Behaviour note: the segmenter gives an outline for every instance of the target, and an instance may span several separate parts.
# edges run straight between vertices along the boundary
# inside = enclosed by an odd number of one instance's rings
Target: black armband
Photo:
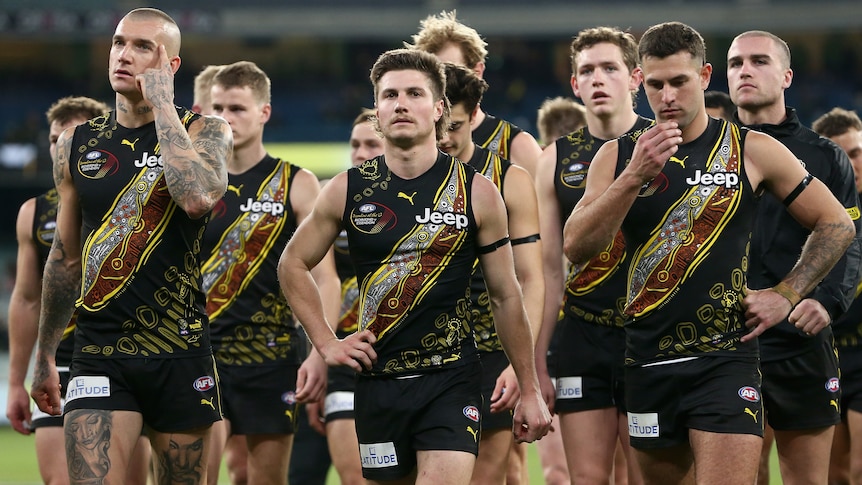
[[[479,247],[478,250],[479,254],[485,254],[490,253],[501,247],[502,247],[510,243],[509,237],[505,237],[497,241],[488,245]]]
[[[536,242],[540,240],[540,234],[534,234],[529,236],[513,239],[512,238],[511,243],[513,246],[523,244],[531,243]]]
[[[800,194],[809,184],[814,177],[809,172],[803,179],[794,189],[782,202],[785,206],[789,206]]]

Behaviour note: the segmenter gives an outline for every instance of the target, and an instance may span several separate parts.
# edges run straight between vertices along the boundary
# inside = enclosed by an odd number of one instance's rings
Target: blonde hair
[[[211,89],[214,77],[223,66],[224,65],[207,65],[194,77],[194,85],[193,104],[198,106],[211,105]]]
[[[46,113],[46,117],[49,124],[56,122],[60,124],[64,124],[76,118],[92,119],[110,111],[110,107],[106,104],[102,102],[88,97],[80,96],[75,97],[70,96],[59,99],[50,106]]]
[[[862,131],[862,121],[856,113],[839,107],[834,108],[814,121],[812,128],[818,134],[825,137],[830,138],[842,135],[852,129]]]
[[[255,99],[261,104],[270,103],[271,99],[271,81],[264,71],[257,66],[254,62],[248,61],[239,61],[232,64],[226,65],[219,69],[213,78],[212,85],[217,85],[226,89],[248,87],[250,88]]]
[[[586,125],[586,107],[571,98],[558,96],[544,101],[537,112],[537,124],[541,142],[544,146],[552,143],[558,138],[578,130]]]
[[[420,29],[418,33],[412,36],[413,44],[405,43],[405,47],[416,49],[429,53],[436,54],[450,43],[456,44],[461,51],[466,67],[471,68],[484,61],[488,55],[487,44],[476,30],[460,22],[456,17],[456,10],[444,11],[437,15],[428,16],[420,22]]]

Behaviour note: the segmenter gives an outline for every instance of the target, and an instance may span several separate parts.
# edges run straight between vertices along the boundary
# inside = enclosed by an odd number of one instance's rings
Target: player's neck
[[[465,148],[459,153],[455,157],[464,162],[469,163],[473,156],[475,152],[476,144],[472,142],[466,144]]]
[[[629,110],[619,114],[613,114],[605,117],[601,117],[589,112],[586,113],[587,125],[590,133],[593,137],[604,140],[609,140],[614,139],[628,132],[634,125],[639,117],[633,110]]]
[[[479,105],[477,111],[476,109],[476,114],[471,121],[471,131],[476,129],[485,119],[487,115],[481,108]]]
[[[413,179],[425,173],[433,166],[436,161],[439,151],[436,144],[436,140],[432,137],[425,142],[403,147],[394,145],[388,141],[384,142],[384,152],[386,164],[391,172],[401,178],[406,180]]]
[[[777,125],[785,120],[787,111],[784,102],[783,98],[778,101],[769,105],[750,108],[737,107],[737,113],[740,120],[744,125],[751,125],[766,124]]]
[[[143,98],[139,99],[131,99],[121,94],[117,93],[116,98],[116,112],[117,122],[122,126],[128,128],[137,128],[151,122],[155,119],[155,115],[150,105],[145,102]]]
[[[248,143],[243,146],[234,146],[233,153],[227,167],[229,173],[235,175],[244,173],[258,164],[267,155],[266,150],[261,140]]]
[[[683,144],[692,142],[705,132],[709,123],[709,118],[704,109],[702,109],[688,125],[682,129],[682,134]]]

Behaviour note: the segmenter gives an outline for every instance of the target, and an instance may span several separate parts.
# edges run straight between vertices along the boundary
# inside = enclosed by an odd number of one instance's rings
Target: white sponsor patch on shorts
[[[572,377],[561,377],[557,379],[556,386],[556,399],[579,399],[583,397],[582,382],[582,377],[578,376],[574,376]]]
[[[31,423],[41,419],[56,418],[62,418],[62,413],[64,409],[65,405],[65,399],[61,398],[60,402],[60,406],[61,414],[57,416],[48,414],[42,411],[37,407],[33,408],[31,419]]]
[[[78,376],[71,379],[68,384],[65,398],[67,403],[79,398],[109,397],[111,394],[109,377],[105,376]]]
[[[649,438],[658,438],[660,430],[657,413],[627,413],[628,417],[629,433],[630,437]]]
[[[363,468],[383,468],[397,466],[398,462],[394,443],[390,442],[384,442],[386,443],[360,444],[360,455]]]
[[[354,410],[354,393],[347,391],[336,391],[326,395],[324,405],[324,415],[327,415],[340,412],[348,412]]]

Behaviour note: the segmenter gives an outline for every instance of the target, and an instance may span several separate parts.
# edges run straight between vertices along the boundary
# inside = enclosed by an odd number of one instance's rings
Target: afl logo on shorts
[[[759,392],[754,388],[749,386],[745,386],[738,390],[738,395],[743,399],[750,402],[758,402],[760,398],[759,397]]]
[[[584,188],[587,173],[590,163],[578,161],[569,164],[563,168],[560,174],[560,180],[565,187],[576,189],[579,188]]]
[[[833,377],[828,380],[825,386],[825,388],[829,391],[834,393],[839,391],[840,389],[840,383],[838,378]]]
[[[116,173],[119,167],[119,162],[116,156],[109,152],[102,150],[92,150],[80,157],[77,163],[78,172],[83,176],[90,179],[100,179],[106,176]]]
[[[195,380],[193,384],[194,389],[201,392],[211,390],[215,385],[215,381],[213,377],[209,376],[202,376]]]
[[[296,400],[294,391],[289,391],[282,394],[281,398],[283,402],[289,405],[291,405],[295,404]]]
[[[393,229],[397,222],[397,218],[394,212],[387,207],[377,203],[364,203],[357,209],[351,209],[350,219],[351,223],[356,230],[366,234],[377,234],[383,231]]]
[[[463,408],[463,414],[469,419],[475,422],[479,422],[480,413],[476,406],[469,405]]]

